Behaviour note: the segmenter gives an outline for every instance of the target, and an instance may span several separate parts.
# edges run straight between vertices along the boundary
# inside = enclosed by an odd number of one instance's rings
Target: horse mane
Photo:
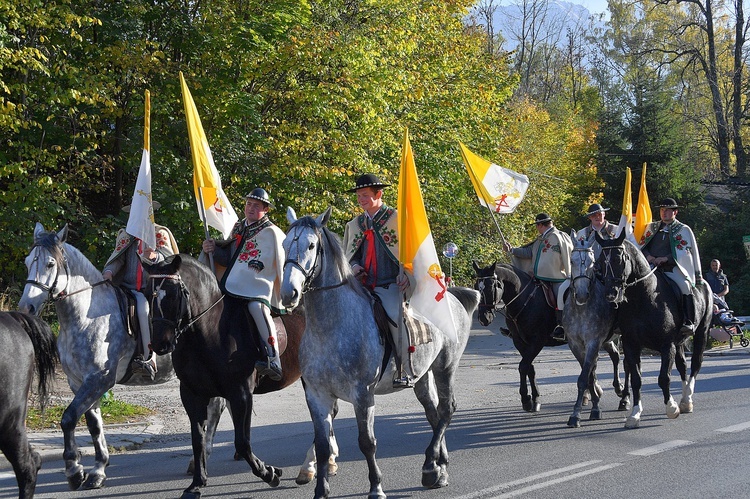
[[[324,225],[319,225],[315,217],[309,216],[305,216],[298,219],[291,225],[289,229],[296,227],[310,228],[319,232],[322,234],[321,241],[324,253],[328,251],[333,264],[339,272],[343,279],[358,293],[369,298],[366,290],[359,280],[353,274],[351,270],[351,266],[345,255],[343,250],[340,236],[331,231]]]
[[[102,279],[100,272],[87,257],[76,248],[70,244],[60,242],[57,234],[53,230],[48,232],[42,232],[36,237],[34,246],[39,246],[47,250],[54,259],[59,268],[63,268],[65,261],[65,251],[69,257],[74,257],[82,266],[81,271],[81,275],[89,281],[96,281]]]
[[[635,264],[635,271],[640,275],[644,275],[650,272],[650,266],[645,256],[639,247],[635,245],[632,241],[625,239],[622,245],[625,250],[634,258]]]
[[[479,303],[480,295],[476,290],[464,287],[451,287],[447,290],[456,297],[469,315],[472,315]]]

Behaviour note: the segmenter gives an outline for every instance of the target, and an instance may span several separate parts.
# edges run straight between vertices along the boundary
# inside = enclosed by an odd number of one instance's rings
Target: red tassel
[[[416,349],[415,346],[411,345],[410,345],[408,349],[409,354],[410,353],[414,353]]]

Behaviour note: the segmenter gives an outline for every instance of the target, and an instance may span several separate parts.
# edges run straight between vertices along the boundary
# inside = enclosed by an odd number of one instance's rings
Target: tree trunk
[[[734,67],[732,82],[733,85],[732,90],[733,95],[732,110],[732,128],[737,176],[742,177],[746,176],[747,162],[747,153],[744,148],[741,132],[744,120],[744,115],[742,101],[743,51],[745,39],[744,32],[744,17],[743,0],[735,0],[735,11],[736,15],[735,28]]]

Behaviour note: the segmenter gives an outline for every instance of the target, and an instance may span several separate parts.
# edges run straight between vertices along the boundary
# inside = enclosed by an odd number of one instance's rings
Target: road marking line
[[[472,499],[492,495],[492,497],[513,497],[511,496],[498,496],[494,495],[499,491],[532,482],[578,469],[600,463],[602,460],[592,460],[538,474],[516,480],[485,489],[480,490],[470,494],[457,497],[454,499]],[[560,481],[567,481],[576,474],[548,482],[551,485]],[[599,468],[604,468],[608,469],[616,465],[619,466],[620,462],[613,465],[607,465]],[[536,490],[532,487],[539,487],[535,485],[523,490]],[[581,474],[588,474],[587,471]],[[598,471],[598,468],[593,469]]]
[[[714,431],[722,432],[725,432],[730,433],[742,431],[746,429],[750,428],[750,422],[744,422],[746,423],[742,423],[722,428],[720,428]]]
[[[689,445],[693,443],[692,441],[682,440],[675,440],[652,446],[627,453],[631,455],[642,456],[649,456],[657,454],[665,451],[684,446]]]

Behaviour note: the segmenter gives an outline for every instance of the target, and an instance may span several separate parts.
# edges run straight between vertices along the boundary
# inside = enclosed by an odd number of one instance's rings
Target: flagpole
[[[501,237],[503,244],[507,243],[507,242],[501,230],[493,212],[485,198],[484,203]],[[474,169],[470,167],[466,169],[469,171],[475,186],[480,184],[480,183],[476,176]],[[461,148],[461,153],[465,163],[469,166],[471,164],[464,152],[463,148]]]
[[[205,239],[210,239],[210,235],[207,221],[202,191],[202,187],[198,187],[201,212],[201,218],[203,222],[204,228]],[[213,252],[208,253],[211,271],[215,274],[216,272],[214,261],[214,257]]]

